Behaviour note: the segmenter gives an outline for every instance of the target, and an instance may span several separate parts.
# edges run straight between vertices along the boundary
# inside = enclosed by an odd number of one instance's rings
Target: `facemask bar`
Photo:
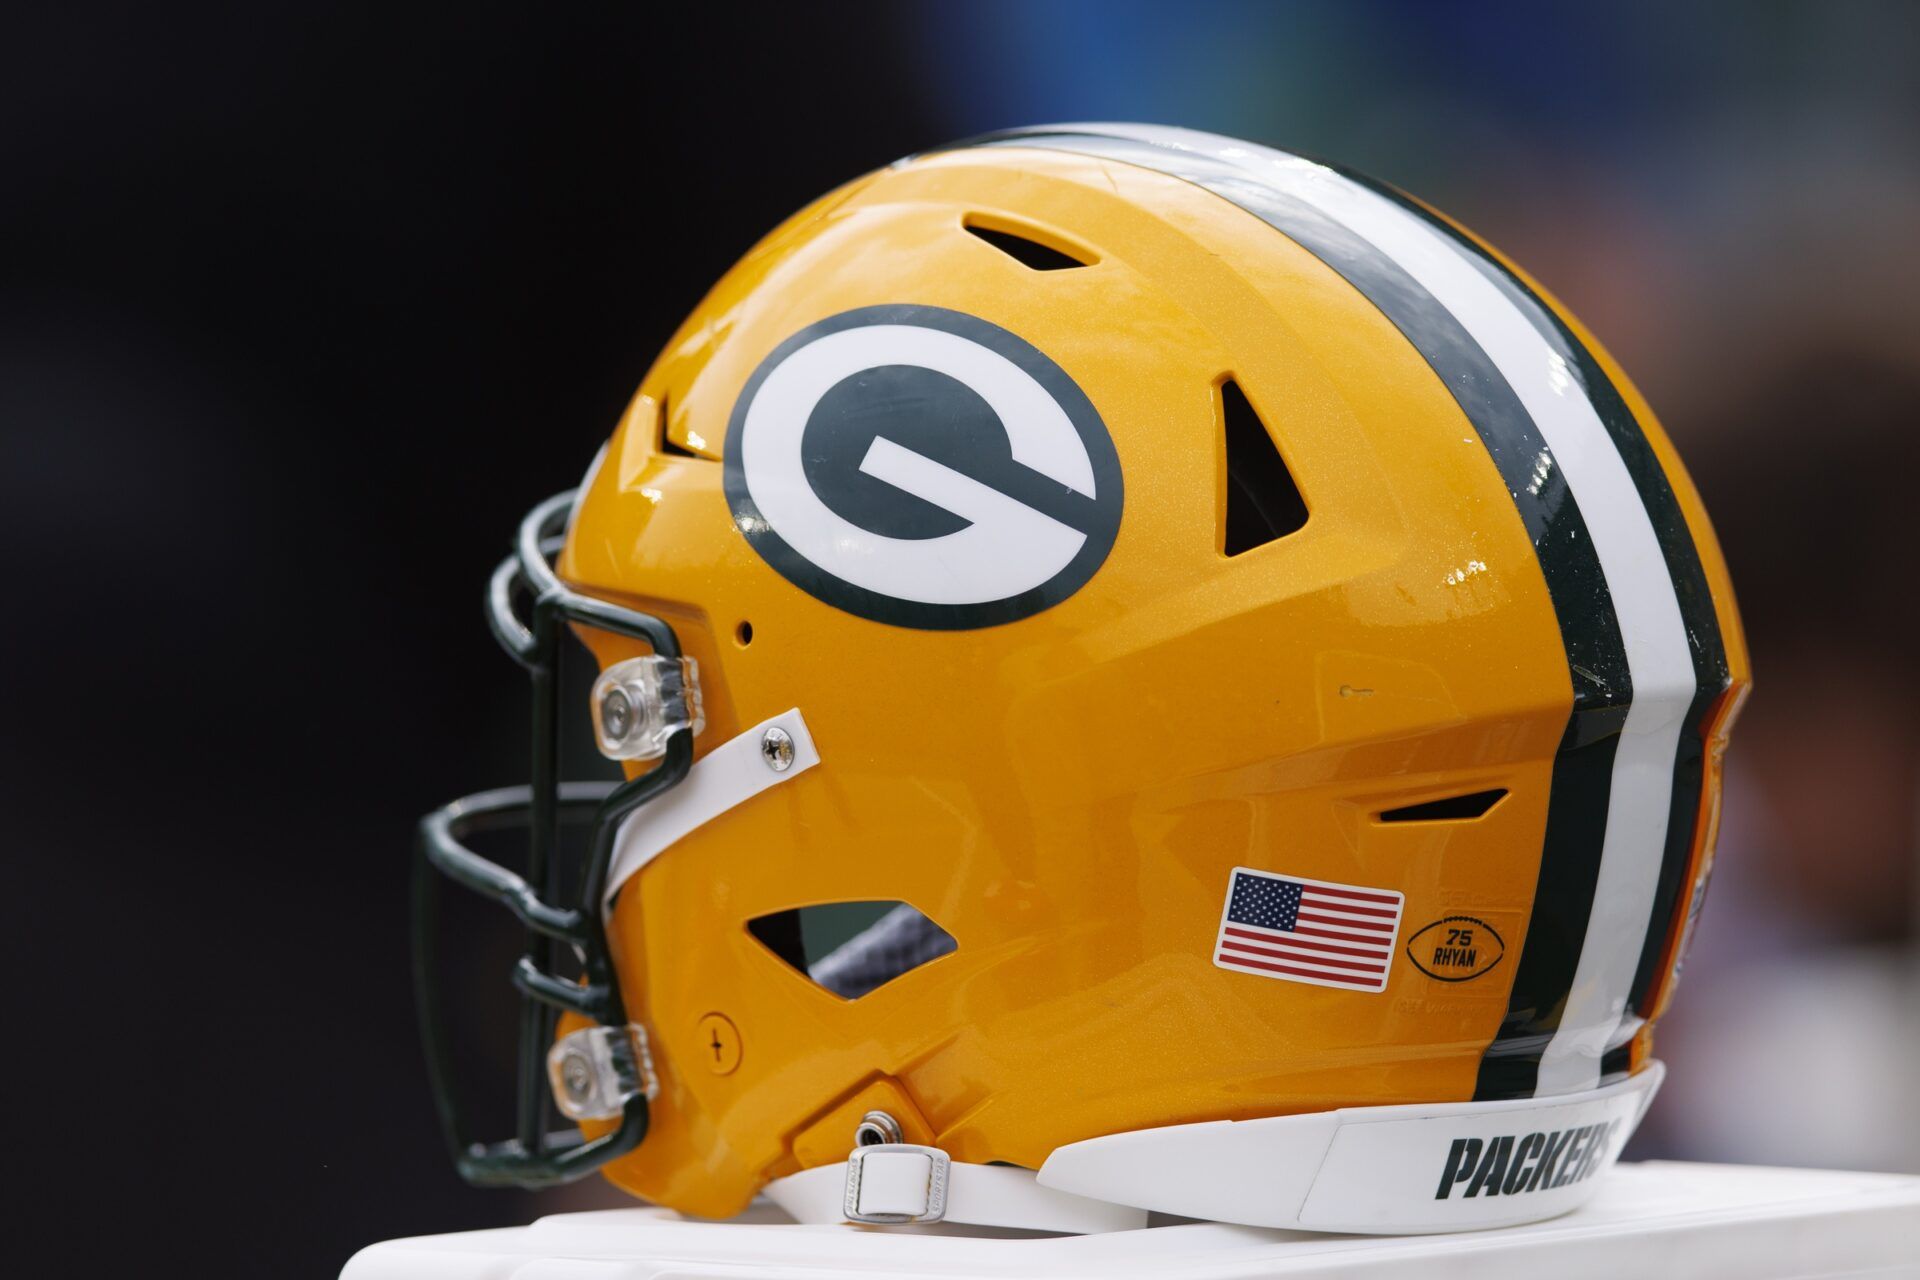
[[[692,762],[692,731],[674,731],[657,766],[639,777],[619,784],[559,782],[559,645],[570,621],[641,640],[661,657],[679,659],[680,645],[671,627],[660,618],[576,593],[561,583],[547,558],[558,550],[576,494],[569,490],[534,507],[520,526],[514,554],[492,576],[487,604],[491,632],[532,678],[532,784],[464,796],[420,821],[413,896],[414,983],[426,1058],[442,1126],[461,1177],[477,1185],[548,1186],[577,1179],[633,1149],[647,1134],[648,1096],[639,1088],[625,1099],[613,1130],[587,1142],[573,1131],[548,1132],[547,1054],[559,1009],[577,1013],[604,1027],[625,1026],[626,1014],[599,910],[619,826],[628,814],[683,780]],[[436,949],[441,875],[512,910],[526,928],[526,949],[510,977],[521,999],[515,1136],[493,1144],[475,1142],[454,1088]],[[473,832],[520,827],[528,832],[527,874],[523,877],[476,854],[463,843]],[[555,851],[561,822],[591,822],[589,850],[572,906],[555,905],[566,899]],[[585,983],[558,977],[554,963],[564,946],[580,959]],[[514,606],[522,595],[532,599],[525,621]]]

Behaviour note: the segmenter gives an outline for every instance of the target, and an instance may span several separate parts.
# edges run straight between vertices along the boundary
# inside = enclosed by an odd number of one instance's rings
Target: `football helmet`
[[[1338,1231],[1431,1231],[1525,1221],[1573,1208],[1618,1154],[1661,1077],[1650,1034],[1670,997],[1713,860],[1723,749],[1750,672],[1727,570],[1697,493],[1640,394],[1562,306],[1472,234],[1395,189],[1284,151],[1181,129],[1102,124],[1019,129],[907,159],[820,198],[729,270],[671,340],[578,489],[535,508],[488,596],[493,631],[534,682],[532,785],[464,798],[423,821],[415,965],[431,1070],[456,1162],[471,1181],[536,1186],[598,1170],[631,1193],[697,1216],[735,1215],[763,1190],[801,1220],[971,1223],[1070,1232],[1139,1225],[1147,1213]],[[526,928],[517,1133],[479,1145],[457,1101],[433,942],[441,874],[507,905]],[[584,710],[619,785],[561,781],[559,651],[575,636],[600,671]],[[489,825],[529,829],[526,875],[479,856],[469,837]],[[575,820],[587,831],[582,869],[561,876],[557,831]]]

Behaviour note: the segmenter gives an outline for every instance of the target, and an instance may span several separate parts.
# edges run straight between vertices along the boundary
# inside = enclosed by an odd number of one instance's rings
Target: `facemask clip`
[[[558,1039],[547,1054],[548,1073],[555,1102],[562,1114],[573,1121],[618,1119],[630,1099],[643,1092],[651,1101],[660,1091],[645,1030],[636,1023],[623,1026],[582,1028]]]

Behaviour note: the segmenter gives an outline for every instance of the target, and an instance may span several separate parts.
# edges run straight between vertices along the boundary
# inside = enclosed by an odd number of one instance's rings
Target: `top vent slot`
[[[1092,259],[1083,259],[1054,246],[1012,231],[983,225],[969,219],[962,223],[966,231],[1033,270],[1048,271],[1078,268],[1089,265]]]

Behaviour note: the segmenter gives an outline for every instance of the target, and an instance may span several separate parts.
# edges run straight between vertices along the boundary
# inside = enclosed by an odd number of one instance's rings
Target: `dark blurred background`
[[[417,813],[457,792],[523,777],[523,684],[481,625],[480,586],[526,505],[574,482],[675,323],[746,246],[812,195],[908,151],[992,127],[1081,117],[1177,122],[1332,156],[1429,198],[1520,259],[1608,343],[1661,411],[1710,503],[1741,589],[1760,685],[1735,738],[1719,876],[1661,1051],[1676,1069],[1637,1154],[1920,1170],[1917,785],[1913,492],[1920,415],[1920,11],[1908,4],[1515,5],[1138,3],[446,7],[101,4],[13,5],[0,32],[0,520],[7,678],[0,743],[12,991],[5,1051],[17,1137],[4,1166],[12,1232],[91,1273],[192,1261],[204,1274],[332,1275],[355,1246],[388,1236],[484,1226],[595,1201],[468,1191],[451,1173],[429,1108],[406,982],[407,839]]]

